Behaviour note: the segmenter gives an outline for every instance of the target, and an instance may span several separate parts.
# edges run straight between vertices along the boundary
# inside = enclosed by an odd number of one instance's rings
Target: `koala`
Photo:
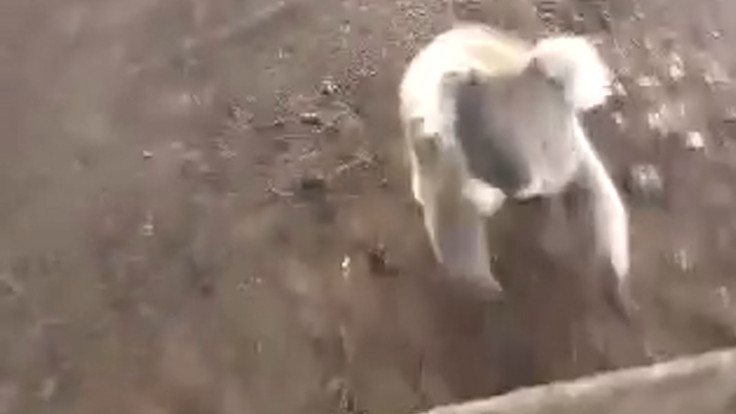
[[[503,291],[491,272],[484,222],[500,209],[507,198],[521,200],[559,195],[571,184],[577,184],[591,195],[596,251],[608,260],[621,283],[628,276],[630,264],[628,214],[615,185],[587,136],[581,121],[581,114],[605,103],[611,92],[612,75],[592,44],[582,36],[554,36],[530,44],[511,35],[480,24],[461,24],[436,37],[412,59],[403,75],[399,90],[400,112],[413,196],[422,209],[424,223],[434,255],[450,274],[467,278],[495,291]]]

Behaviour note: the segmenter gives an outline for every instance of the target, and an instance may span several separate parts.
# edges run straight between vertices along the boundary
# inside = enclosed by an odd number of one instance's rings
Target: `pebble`
[[[673,258],[674,262],[677,266],[682,272],[687,272],[693,269],[693,262],[691,257],[689,253],[684,249],[679,249],[674,253]]]
[[[367,255],[369,269],[372,274],[380,276],[397,276],[398,270],[388,260],[386,247],[382,243],[369,249]]]
[[[625,120],[623,114],[620,112],[613,112],[612,115],[612,117],[614,121],[616,124],[617,125],[621,127],[625,125]]]
[[[670,64],[668,68],[668,73],[671,79],[677,81],[682,79],[685,75],[684,63],[681,57],[676,54],[672,54],[670,58]]]
[[[327,184],[325,178],[321,176],[317,175],[309,175],[302,177],[299,181],[299,186],[300,190],[309,192],[312,191],[321,191],[326,189]]]
[[[59,383],[58,378],[54,377],[50,377],[43,380],[39,392],[39,397],[44,401],[49,401],[56,395],[58,388]]]
[[[4,286],[9,292],[11,294],[15,296],[19,296],[23,294],[23,287],[19,281],[14,275],[7,273],[0,273],[0,287]],[[2,289],[0,292],[1,293],[6,289]]]
[[[708,65],[705,70],[704,77],[705,82],[709,85],[712,86],[719,84],[726,84],[730,83],[731,79],[727,71],[717,62],[711,59],[708,63]]]
[[[154,224],[154,218],[152,212],[146,212],[145,220],[141,227],[140,231],[142,235],[146,237],[150,237],[154,236],[155,231]]]
[[[723,307],[727,308],[728,309],[732,308],[733,302],[731,295],[728,288],[724,286],[722,286],[717,289],[717,296],[718,296]]]
[[[627,189],[632,195],[644,201],[648,201],[661,200],[664,194],[664,181],[657,167],[652,164],[639,164],[631,167],[627,182]]]
[[[227,104],[227,114],[230,119],[234,120],[238,120],[242,119],[245,114],[245,111],[241,105],[234,101]]]
[[[323,124],[322,120],[319,114],[315,112],[305,112],[300,114],[299,118],[301,123],[307,125],[318,126]]]
[[[680,80],[685,76],[685,72],[684,71],[681,67],[674,65],[673,65],[669,67],[669,76],[674,80]]]
[[[347,280],[348,279],[350,278],[351,266],[351,260],[350,256],[345,256],[342,261],[340,267],[341,267],[341,271],[343,278]]]
[[[613,93],[617,96],[622,97],[626,97],[628,94],[624,86],[621,82],[617,80],[613,83],[612,87]]]
[[[667,130],[663,114],[661,110],[656,111],[652,111],[647,114],[647,124],[650,129],[658,132],[663,133]]]
[[[656,77],[650,76],[643,76],[639,78],[638,78],[636,82],[638,86],[644,88],[649,88],[658,87],[662,84],[661,83]]]
[[[331,96],[337,94],[339,91],[339,87],[336,82],[330,79],[326,79],[321,82],[320,89],[320,93],[325,96]]]
[[[732,123],[736,122],[736,108],[732,107],[730,107],[725,110],[725,113],[723,117],[723,121],[725,122]]]
[[[685,140],[685,147],[689,150],[694,150],[692,151],[699,150],[705,148],[705,141],[703,135],[699,132],[695,131],[691,131],[686,134]]]

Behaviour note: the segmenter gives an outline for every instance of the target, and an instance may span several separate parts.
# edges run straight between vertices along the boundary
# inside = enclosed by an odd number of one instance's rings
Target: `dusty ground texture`
[[[736,4],[727,0],[445,1],[433,0],[189,0],[4,0],[0,8],[0,413],[262,413],[400,413],[529,385],[736,344],[736,310],[730,300],[736,291],[736,146],[736,92],[730,78],[736,68]],[[594,140],[622,190],[633,167],[652,164],[662,177],[627,192],[633,220],[633,290],[640,306],[632,324],[623,323],[600,292],[608,271],[590,263],[577,219],[567,223],[547,204],[510,206],[489,225],[496,270],[508,293],[503,303],[487,304],[447,281],[432,260],[401,160],[394,91],[403,66],[416,49],[458,17],[494,23],[529,39],[557,30],[592,33],[622,83],[615,100],[585,120]]]

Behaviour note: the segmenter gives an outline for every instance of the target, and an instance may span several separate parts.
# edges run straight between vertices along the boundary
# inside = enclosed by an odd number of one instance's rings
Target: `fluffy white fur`
[[[440,98],[442,77],[447,74],[455,72],[464,73],[470,70],[476,70],[489,74],[498,74],[518,71],[524,68],[528,62],[531,45],[485,26],[473,24],[463,24],[438,36],[415,56],[406,70],[400,86],[400,109],[402,120],[423,119],[424,135],[439,134],[442,128],[443,117]]]
[[[570,103],[577,109],[582,111],[591,109],[604,103],[611,93],[611,73],[593,46],[587,39],[577,36],[561,36],[542,39],[535,46],[484,25],[474,24],[462,24],[438,36],[412,60],[404,75],[400,87],[402,119],[423,118],[427,134],[438,133],[441,128],[436,121],[441,118],[439,100],[441,78],[447,73],[456,72],[464,73],[470,70],[476,70],[489,75],[518,72],[532,62],[536,63],[547,76],[562,83]]]
[[[593,205],[593,214],[597,249],[599,253],[608,256],[612,266],[619,278],[623,280],[629,273],[630,269],[629,223],[628,214],[615,186],[608,174],[605,167],[587,138],[581,124],[576,120],[574,126],[575,133],[579,139],[581,149],[583,153],[583,162],[581,174],[582,185],[589,190],[592,195]]]
[[[577,110],[587,110],[603,104],[610,95],[611,85],[611,74],[593,46],[584,37],[560,36],[541,40],[530,53],[532,59],[536,61],[542,71],[548,76],[562,83],[568,100]]]
[[[521,197],[547,194],[535,187],[524,191],[530,194],[506,194],[485,182],[471,176],[464,162],[464,156],[454,135],[452,103],[443,97],[442,83],[447,74],[477,71],[490,76],[519,73],[532,63],[545,75],[562,85],[565,98],[573,109],[570,114],[574,119],[574,129],[580,160],[576,175],[563,179],[568,181],[579,180],[592,194],[596,238],[600,252],[607,256],[620,279],[629,274],[628,214],[614,185],[577,119],[578,113],[602,105],[610,94],[611,74],[593,46],[585,38],[571,36],[551,37],[534,45],[480,24],[463,24],[440,35],[418,53],[408,66],[400,86],[400,115],[404,126],[407,149],[412,175],[412,189],[415,199],[425,210],[425,223],[440,263],[448,261],[439,245],[443,237],[438,214],[426,214],[441,207],[453,212],[462,211],[456,218],[458,224],[477,221],[474,215],[489,217],[499,209],[507,196]],[[434,169],[417,155],[416,149],[429,141],[438,149],[437,154],[452,168]],[[493,279],[488,267],[474,265],[474,275]],[[468,260],[479,263],[488,258],[478,253]],[[468,202],[476,207],[473,213],[460,209]],[[453,171],[453,179],[449,180],[442,171]],[[447,193],[458,199],[448,201]],[[449,191],[454,186],[460,187],[459,191]],[[457,237],[455,232],[445,238]]]

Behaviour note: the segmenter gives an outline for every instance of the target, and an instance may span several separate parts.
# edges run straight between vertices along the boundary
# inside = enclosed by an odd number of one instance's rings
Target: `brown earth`
[[[0,368],[0,413],[259,413],[406,413],[438,404],[500,393],[514,388],[736,344],[735,276],[736,264],[736,92],[730,78],[736,68],[736,4],[727,0],[548,0],[456,0],[452,7],[440,0],[188,0],[6,0],[0,4]],[[409,197],[407,172],[401,161],[395,97],[398,78],[410,55],[457,17],[493,23],[531,39],[556,29],[594,34],[623,85],[618,98],[586,120],[590,133],[622,190],[633,165],[654,164],[664,179],[663,195],[653,200],[627,195],[633,222],[633,293],[641,307],[629,323],[617,314],[599,288],[611,275],[590,260],[580,220],[565,221],[552,202],[507,207],[489,226],[496,271],[507,292],[502,303],[486,303],[446,279],[433,261],[416,208]]]

